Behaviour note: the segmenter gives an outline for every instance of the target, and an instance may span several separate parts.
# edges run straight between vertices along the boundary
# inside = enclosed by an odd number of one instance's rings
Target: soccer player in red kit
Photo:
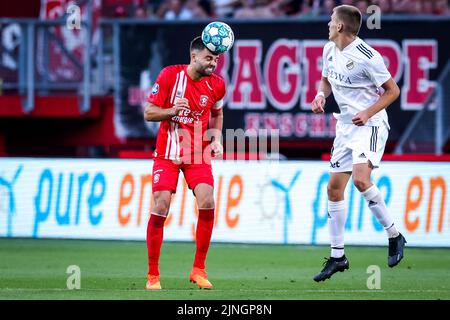
[[[170,65],[161,71],[153,87],[144,112],[145,121],[160,121],[153,167],[153,190],[154,204],[147,227],[148,273],[146,289],[151,290],[161,289],[158,261],[163,238],[164,223],[168,214],[172,193],[176,193],[179,172],[182,171],[189,187],[194,193],[199,211],[196,233],[196,252],[192,270],[190,274],[190,281],[196,283],[199,288],[209,289],[213,287],[207,276],[205,269],[205,262],[210,243],[214,222],[214,207],[213,189],[214,183],[210,158],[212,154],[216,157],[222,156],[221,134],[223,122],[222,106],[225,93],[225,83],[221,77],[213,73],[217,65],[219,55],[207,50],[200,37],[196,37],[190,44],[190,65]]]

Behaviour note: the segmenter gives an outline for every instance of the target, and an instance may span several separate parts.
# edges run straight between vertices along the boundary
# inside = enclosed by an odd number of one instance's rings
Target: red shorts
[[[205,183],[214,187],[214,181],[212,173],[212,168],[210,164],[176,164],[171,160],[155,158],[154,160],[152,178],[152,192],[161,191],[170,191],[174,194],[176,192],[179,174],[180,170],[183,171],[184,176],[189,188],[193,191],[197,185],[201,183]]]

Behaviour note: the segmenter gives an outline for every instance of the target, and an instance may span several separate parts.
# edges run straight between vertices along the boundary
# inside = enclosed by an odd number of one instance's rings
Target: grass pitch
[[[7,239],[3,237],[0,241],[0,299],[149,299],[153,300],[170,299],[196,300],[259,299],[283,300],[314,299],[446,299],[450,299],[450,249],[406,248],[404,260],[394,269],[387,268],[387,247],[346,247],[346,254],[350,262],[350,269],[342,273],[338,273],[325,282],[316,283],[311,279],[321,268],[323,258],[329,255],[329,247],[258,245],[212,244],[207,262],[208,276],[216,288],[212,290],[200,290],[188,281],[195,249],[193,243],[164,243],[160,261],[162,291],[152,292],[144,290],[147,267],[146,242],[66,240]],[[81,290],[68,290],[66,283],[69,276],[66,272],[69,265],[78,265],[81,271]],[[381,273],[381,289],[368,290],[367,281],[372,274],[366,272],[370,265],[379,265]]]

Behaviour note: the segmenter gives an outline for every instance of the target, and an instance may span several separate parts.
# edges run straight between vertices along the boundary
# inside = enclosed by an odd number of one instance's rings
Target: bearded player
[[[163,238],[164,223],[168,214],[172,195],[176,191],[179,173],[181,170],[189,187],[194,193],[199,210],[196,234],[196,252],[192,270],[190,274],[190,281],[203,289],[212,289],[213,285],[208,279],[205,267],[205,262],[209,247],[214,223],[214,215],[215,205],[213,195],[214,183],[211,164],[211,156],[220,157],[223,152],[221,137],[223,118],[222,106],[226,90],[224,81],[221,77],[213,73],[218,63],[219,55],[207,49],[199,36],[190,43],[190,65],[170,65],[161,71],[153,87],[144,111],[145,121],[160,121],[153,166],[153,192],[154,204],[147,227],[148,273],[146,290],[160,290],[159,256]]]

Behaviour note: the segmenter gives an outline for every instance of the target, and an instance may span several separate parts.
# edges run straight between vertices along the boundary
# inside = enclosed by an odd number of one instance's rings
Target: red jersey
[[[152,104],[161,108],[172,108],[179,97],[187,99],[190,110],[182,112],[178,115],[166,120],[161,121],[157,136],[156,150],[154,156],[156,158],[172,160],[191,159],[194,153],[203,153],[205,147],[209,145],[209,141],[204,137],[207,130],[211,112],[217,112],[221,110],[223,106],[223,99],[225,95],[225,85],[224,81],[220,76],[213,74],[210,76],[204,77],[197,81],[192,80],[187,73],[187,65],[173,65],[165,68],[161,71],[153,87],[148,100]]]

